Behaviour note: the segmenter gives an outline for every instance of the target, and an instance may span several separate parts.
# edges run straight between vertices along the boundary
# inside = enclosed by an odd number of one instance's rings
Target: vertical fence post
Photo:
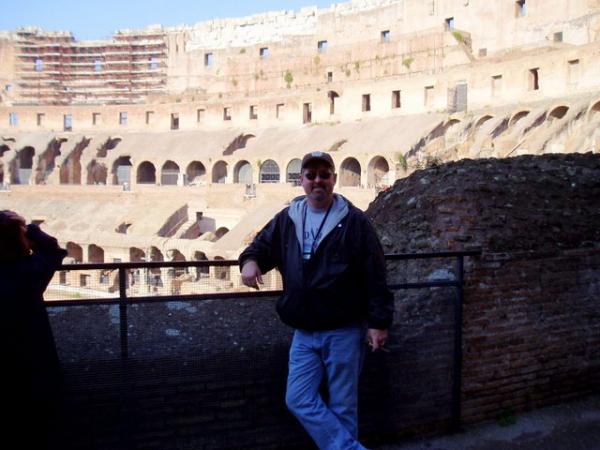
[[[119,267],[118,271],[119,275],[119,310],[120,332],[121,358],[124,360],[128,359],[128,335],[127,302],[127,270],[123,267]]]
[[[463,296],[464,268],[464,255],[457,256],[456,279],[457,284],[455,288],[455,297],[454,320],[455,324],[454,335],[454,366],[452,398],[452,420],[451,427],[452,431],[459,431],[461,422],[461,403],[462,381],[462,318]]]

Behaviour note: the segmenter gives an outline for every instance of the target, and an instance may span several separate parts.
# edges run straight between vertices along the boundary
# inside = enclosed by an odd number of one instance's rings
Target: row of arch
[[[180,262],[178,261],[187,261],[182,252],[177,249],[170,249],[164,254],[157,247],[153,246],[146,251],[137,247],[129,247],[129,262],[143,262],[147,261],[156,262],[163,262],[167,256],[167,261]],[[217,279],[224,280],[230,280],[230,266],[200,266],[192,268],[197,278],[211,276]],[[84,263],[84,250],[79,244],[71,241],[66,243],[67,256],[71,261],[69,262]],[[103,248],[94,244],[89,244],[87,251],[87,263],[99,264],[105,262],[105,252]],[[163,271],[172,272],[171,276],[176,276],[189,272],[188,268],[154,268],[148,269],[149,273],[160,280]],[[205,253],[201,251],[195,251],[190,259],[191,261],[207,261],[209,260]],[[226,259],[220,256],[214,256],[213,261],[222,261]],[[103,278],[103,274],[99,274]]]
[[[170,249],[163,253],[157,246],[152,246],[146,251],[138,247],[129,247],[129,258],[128,262],[153,262],[176,261],[186,261],[187,259],[179,249]],[[100,246],[93,244],[88,244],[86,258],[84,261],[84,251],[82,246],[72,241],[68,241],[65,246],[67,251],[67,258],[70,258],[72,262],[79,263],[87,262],[93,264],[99,264],[107,262],[104,249]],[[192,256],[191,260],[196,261],[204,261],[209,259],[203,251],[195,251]],[[214,260],[224,260],[224,257],[216,256]]]
[[[571,108],[567,105],[558,105],[549,110],[547,114],[544,115],[544,120],[549,121],[562,119]],[[528,116],[532,110],[526,109],[525,110],[521,110],[510,115],[507,119],[506,127],[510,128],[516,125],[521,120]],[[473,130],[476,131],[485,123],[489,120],[494,118],[495,116],[491,114],[484,114],[474,121]],[[589,107],[588,112],[588,120],[591,119],[592,115],[600,113],[600,100]],[[445,130],[447,130],[453,126],[462,122],[457,119],[450,119],[444,126]]]
[[[200,161],[191,161],[183,171],[175,160],[166,160],[159,169],[151,161],[145,160],[134,166],[130,156],[121,156],[113,162],[110,172],[102,161],[94,159],[87,165],[87,184],[105,184],[122,185],[126,183],[172,185],[192,185],[208,183],[225,183],[230,180],[234,183],[248,185],[254,183],[254,168],[248,160],[240,160],[233,165],[232,173],[230,173],[230,166],[225,160],[220,160],[213,164],[209,177],[205,164]],[[295,185],[299,184],[301,168],[301,159],[295,158],[288,162],[283,172],[279,163],[272,159],[268,159],[263,162],[258,161],[258,183],[289,183]],[[31,147],[26,147],[17,153],[11,168],[10,180],[11,184],[28,184],[32,173],[35,150]],[[338,185],[343,186],[362,186],[363,168],[356,158],[350,156],[343,159],[338,169]],[[368,163],[366,172],[368,186],[377,186],[387,181],[390,166],[385,156],[376,155]],[[73,177],[63,177],[61,172],[60,180],[62,184],[79,184],[81,179],[73,181]]]

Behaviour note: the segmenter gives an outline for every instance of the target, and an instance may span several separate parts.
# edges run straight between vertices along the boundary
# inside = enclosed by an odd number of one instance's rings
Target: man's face
[[[336,175],[330,166],[323,162],[317,161],[306,166],[302,171],[300,179],[303,188],[310,202],[317,206],[328,206],[333,196],[333,191],[336,180]]]

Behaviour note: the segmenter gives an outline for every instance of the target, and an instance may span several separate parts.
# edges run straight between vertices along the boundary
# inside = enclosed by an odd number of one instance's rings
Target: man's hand
[[[388,335],[388,330],[368,329],[367,334],[367,344],[371,347],[371,351],[376,351],[382,349],[386,342]]]
[[[252,287],[258,290],[259,288],[259,284],[263,284],[262,275],[261,271],[256,261],[252,260],[247,260],[242,267],[241,276],[243,284],[247,286]]]

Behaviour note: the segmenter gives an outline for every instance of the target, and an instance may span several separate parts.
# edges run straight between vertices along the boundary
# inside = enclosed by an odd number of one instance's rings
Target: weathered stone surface
[[[408,252],[426,250],[455,250],[481,247],[484,252],[516,252],[520,251],[553,252],[564,249],[597,247],[600,242],[600,154],[583,154],[532,156],[501,159],[464,160],[433,167],[414,173],[406,179],[398,180],[392,189],[379,195],[367,210],[381,235],[386,252]]]

